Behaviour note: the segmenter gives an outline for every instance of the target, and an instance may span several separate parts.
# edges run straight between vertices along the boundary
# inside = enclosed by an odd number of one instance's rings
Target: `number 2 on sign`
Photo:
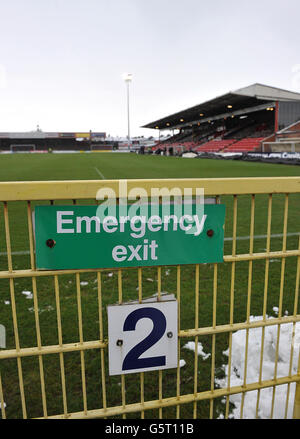
[[[142,354],[159,341],[164,334],[167,326],[165,315],[159,310],[155,308],[150,307],[146,308],[137,309],[128,315],[124,323],[123,331],[135,331],[137,322],[141,319],[146,318],[150,318],[153,323],[153,328],[150,334],[128,352],[123,362],[122,369],[123,371],[134,369],[153,367],[165,366],[166,362],[166,355],[143,358],[139,358]]]
[[[125,374],[178,367],[177,366],[178,359],[177,338],[178,312],[177,301],[173,299],[168,300],[156,301],[151,302],[133,303],[108,306],[108,331],[109,375]]]

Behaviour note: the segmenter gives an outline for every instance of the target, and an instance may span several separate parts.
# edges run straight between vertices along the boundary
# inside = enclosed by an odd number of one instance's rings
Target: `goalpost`
[[[25,152],[32,152],[36,151],[36,145],[34,144],[11,144],[10,147],[10,149],[12,153]]]

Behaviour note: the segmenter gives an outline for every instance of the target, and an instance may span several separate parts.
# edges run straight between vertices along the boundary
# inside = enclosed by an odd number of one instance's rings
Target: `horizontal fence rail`
[[[32,182],[28,181],[22,182],[2,182],[0,185],[0,201],[54,200],[85,199],[93,199],[99,189],[108,187],[115,191],[117,197],[123,196],[120,192],[120,184],[126,181],[128,191],[137,188],[141,188],[145,190],[149,196],[154,187],[159,189],[166,188],[170,190],[176,188],[190,188],[195,191],[198,188],[203,188],[206,196],[227,195],[258,194],[267,194],[298,193],[300,185],[300,177],[279,177],[275,178],[271,177],[254,177],[250,178],[222,178],[200,179],[166,179],[156,180],[152,179],[108,180],[92,180],[46,181]]]
[[[249,397],[256,418],[265,416],[265,394],[269,391],[269,418],[278,417],[278,398],[282,398],[281,389],[285,388],[283,417],[300,418],[299,301],[300,259],[299,221],[300,177],[265,178],[59,181],[0,183],[0,323],[6,327],[6,348],[0,347],[0,411],[2,418],[19,417],[51,418],[166,417],[182,418],[249,417]],[[101,188],[112,188],[118,200],[125,197],[124,183],[128,192],[140,187],[150,197],[153,189],[189,189],[194,197],[198,188],[203,189],[205,195],[226,206],[224,263],[128,268],[41,270],[36,269],[33,212],[38,203],[80,205],[100,203],[96,195]],[[158,301],[163,299],[165,285],[172,290],[178,303],[178,366],[171,371],[142,372],[114,377],[108,376],[107,356],[108,343],[106,307],[111,304],[122,304],[134,299],[139,303],[155,293]],[[239,374],[234,375],[238,340],[243,340]],[[265,362],[268,355],[273,358],[272,373],[265,376]],[[253,358],[253,336],[260,352],[258,358]],[[194,342],[194,353],[184,348],[189,341]],[[251,376],[252,366],[257,361],[258,376]],[[289,329],[288,344],[283,350],[282,341]],[[270,311],[276,303],[276,315],[270,318]],[[181,356],[188,358],[189,364],[182,366]],[[259,242],[255,242],[255,235],[261,236]],[[208,355],[204,358],[202,347]]]

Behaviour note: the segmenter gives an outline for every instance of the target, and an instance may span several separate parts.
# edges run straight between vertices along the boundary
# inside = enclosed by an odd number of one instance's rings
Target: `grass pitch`
[[[87,154],[9,154],[0,156],[0,181],[61,180],[95,179],[152,178],[202,178],[225,177],[294,176],[298,176],[300,171],[298,166],[243,162],[232,160],[228,161],[207,159],[185,159],[177,157],[169,157],[153,155],[143,155],[119,153],[95,153]]]
[[[26,154],[0,155],[0,181],[68,180],[150,178],[194,178],[280,176],[299,176],[300,168],[295,166],[202,159],[190,159],[117,153],[94,153],[90,154]],[[192,266],[181,266],[181,329],[193,328],[198,316],[200,328],[212,325],[214,275],[217,275],[216,324],[228,324],[231,311],[235,322],[246,321],[249,286],[249,262],[240,262],[236,265],[235,276],[234,303],[230,302],[231,265],[223,263],[216,266],[211,264],[201,265],[199,269],[199,309],[195,312],[196,267]],[[106,305],[118,302],[118,272],[113,270],[102,274],[102,309],[99,317],[96,274],[68,275],[59,276],[60,300],[63,343],[79,342],[77,283],[81,283],[81,296],[83,335],[85,341],[99,339],[99,319],[103,319],[104,338],[107,337]],[[61,365],[59,355],[51,354],[43,357],[42,365],[47,396],[46,407],[42,405],[42,391],[40,377],[41,364],[36,356],[22,359],[22,365],[27,417],[38,417],[44,414],[53,415],[63,413],[64,405],[61,380]],[[68,412],[81,411],[86,403],[87,409],[103,408],[103,388],[101,379],[100,352],[85,351],[85,370],[81,368],[80,353],[65,353],[64,360]],[[283,286],[282,310],[293,314],[297,259],[287,258],[283,267],[280,259],[270,260],[267,305],[267,314],[274,315],[273,307],[279,305],[281,272],[284,271]],[[42,345],[54,345],[58,343],[57,315],[53,277],[37,279],[39,318]],[[21,347],[37,346],[36,325],[32,300],[22,293],[33,290],[32,279],[18,278],[14,283],[18,322],[18,330]],[[30,268],[29,248],[26,203],[8,203],[11,233],[14,269]],[[2,384],[7,418],[17,418],[23,416],[19,383],[18,366],[15,358],[0,363]],[[159,269],[149,267],[142,270],[142,293],[144,298],[156,293],[160,279],[162,291],[177,294],[177,267],[161,267],[161,279]],[[197,391],[210,390],[212,373],[221,374],[220,366],[226,361],[222,353],[228,346],[228,334],[217,334],[216,342],[215,373],[212,369],[211,357],[205,360],[199,357],[197,375]],[[262,315],[266,262],[262,260],[253,261],[251,285],[250,315]],[[237,253],[248,253],[249,245],[251,196],[239,196],[238,201]],[[266,248],[267,216],[268,196],[255,196],[254,252],[264,252]],[[10,289],[8,280],[0,280],[0,323],[6,327],[7,349],[16,348],[12,318]],[[283,224],[284,196],[274,194],[272,208],[272,230],[271,251],[281,250]],[[299,217],[299,195],[290,195],[289,202],[287,249],[298,249]],[[181,357],[187,364],[180,369],[180,393],[185,394],[194,393],[194,353],[186,349],[181,349]],[[108,377],[106,360],[106,403],[108,407],[122,404],[121,377]],[[122,293],[124,301],[137,298],[138,270],[122,270]],[[226,205],[225,244],[225,255],[231,254],[233,197],[222,197],[220,201]],[[158,372],[144,373],[144,401],[158,399]],[[141,398],[138,374],[125,377],[127,404],[139,402]],[[213,405],[206,401],[197,403],[197,416],[203,418],[224,413],[224,404],[216,399]],[[176,396],[176,369],[162,372],[163,380],[163,398]],[[8,270],[6,250],[3,210],[0,206],[0,270]],[[193,415],[194,404],[187,404],[180,407],[181,417],[190,419]],[[211,353],[212,336],[198,337],[205,353]],[[175,418],[176,407],[162,409],[162,415],[166,418]],[[158,410],[146,411],[144,417],[158,417]],[[189,340],[181,340],[182,347]],[[81,385],[86,380],[86,389]],[[130,417],[141,416],[134,413]]]

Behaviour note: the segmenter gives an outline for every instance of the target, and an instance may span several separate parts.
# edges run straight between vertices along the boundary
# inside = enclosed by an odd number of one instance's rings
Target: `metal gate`
[[[0,324],[5,334],[6,347],[0,350],[0,401],[2,418],[61,418],[132,417],[184,418],[247,417],[292,417],[300,418],[299,320],[300,232],[299,221],[300,177],[279,178],[127,180],[128,190],[138,186],[150,194],[152,187],[172,189],[203,188],[204,194],[226,205],[224,263],[205,265],[108,270],[36,270],[32,213],[36,204],[95,204],[97,190],[108,186],[118,194],[118,181],[82,181],[10,182],[0,183],[1,214],[0,219]],[[156,294],[159,301],[166,290],[175,294],[178,302],[178,367],[170,371],[143,372],[129,376],[109,377],[107,371],[107,334],[106,305],[134,298],[140,302],[147,296]],[[277,402],[284,387],[284,403],[282,413],[278,412]],[[252,411],[248,410],[247,401],[250,394]],[[261,406],[264,391],[269,395]],[[255,363],[257,373],[255,377],[251,371]]]

